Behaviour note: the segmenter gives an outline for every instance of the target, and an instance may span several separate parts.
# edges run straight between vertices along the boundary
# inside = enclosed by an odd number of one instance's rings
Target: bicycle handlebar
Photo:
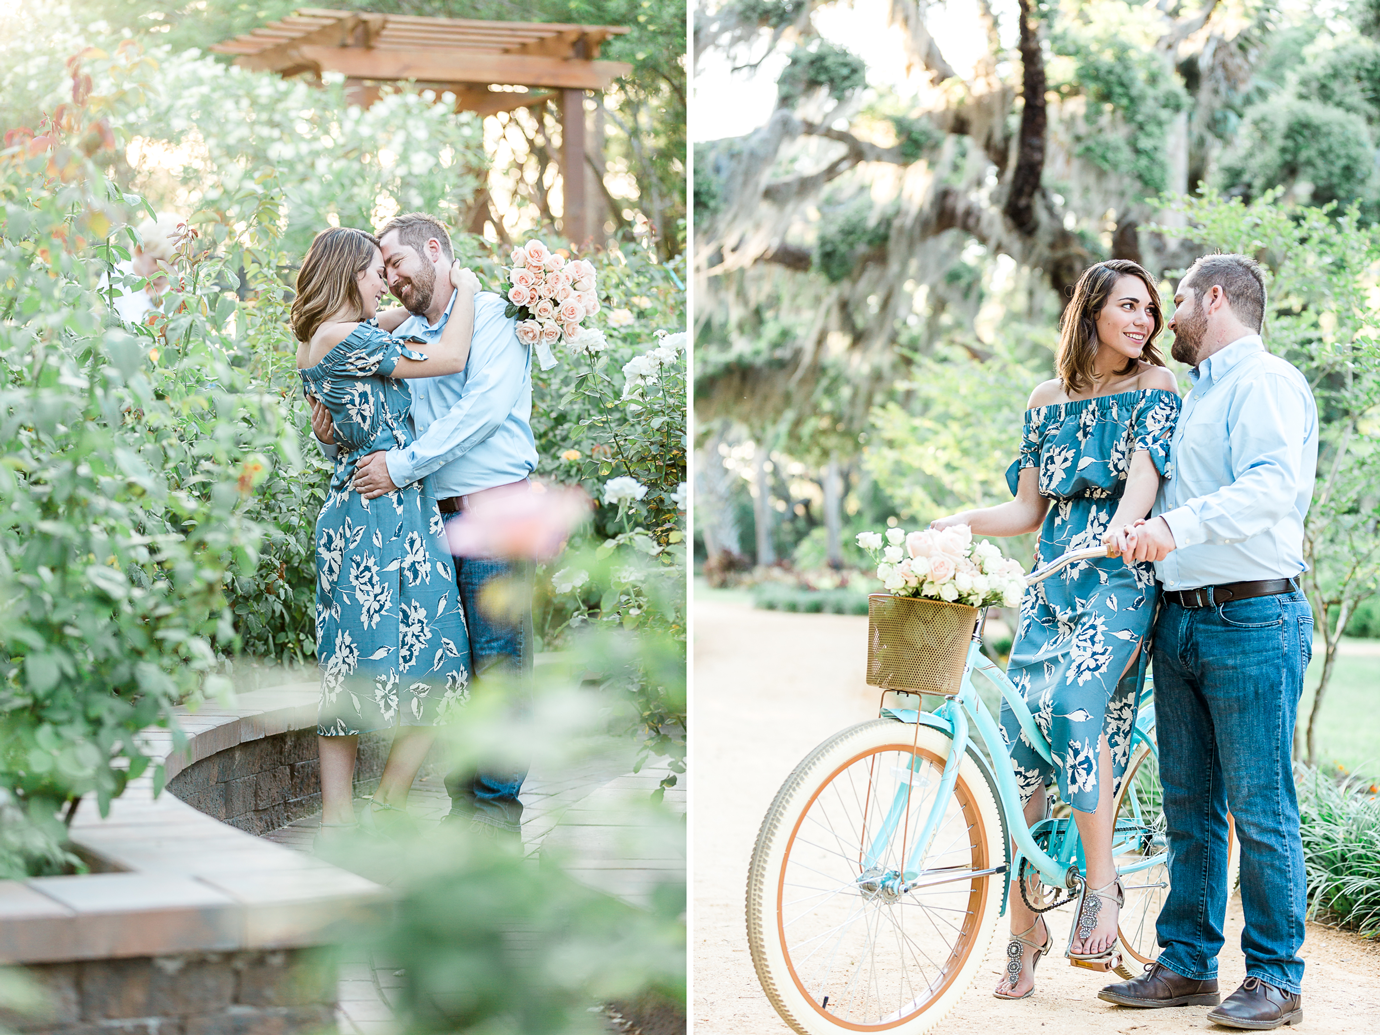
[[[1025,577],[1027,586],[1033,585],[1046,579],[1071,564],[1086,560],[1102,558],[1113,556],[1108,546],[1096,546],[1067,552],[1055,558],[1047,564],[1035,570]]]

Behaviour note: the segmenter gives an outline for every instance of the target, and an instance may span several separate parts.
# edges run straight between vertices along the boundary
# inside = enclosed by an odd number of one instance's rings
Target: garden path
[[[631,849],[623,835],[629,824],[627,803],[648,798],[667,771],[650,764],[637,773],[631,771],[636,746],[630,743],[622,753],[588,761],[559,774],[534,770],[524,783],[522,833],[524,855],[534,862],[542,852],[558,853],[567,872],[579,881],[642,906],[653,887],[664,880],[685,879],[686,861],[683,845],[650,847],[643,838]],[[398,972],[384,963],[357,954],[341,961],[338,1018],[342,1035],[398,1035],[389,999],[404,981]],[[451,806],[439,772],[425,770],[414,786],[408,807],[423,827],[439,823]],[[308,853],[321,816],[318,812],[265,835],[266,839]],[[684,783],[666,793],[666,802],[681,816],[686,810]]]
[[[744,881],[757,829],[783,779],[813,747],[835,731],[876,715],[877,691],[863,683],[866,617],[792,614],[755,610],[740,598],[699,591],[693,611],[695,791],[691,1017],[695,1035],[786,1035],[789,1031],[768,1002],[755,977],[745,940]],[[1004,967],[1004,940],[997,940],[970,992],[933,1031],[939,1035],[1007,1029],[1032,1032],[1041,1027],[1070,1035],[1115,1032],[1152,1033],[1215,1030],[1200,1008],[1132,1012],[1105,1004],[1095,997],[1104,981],[1089,972],[1073,970],[1058,955],[1039,968],[1036,996],[1018,1003],[1000,1002],[990,995]],[[1370,1033],[1380,1009],[1380,945],[1309,922],[1303,954],[1309,964],[1303,993],[1309,1033]],[[1225,949],[1220,958],[1222,987],[1229,992],[1243,980],[1244,968],[1238,949],[1242,920],[1239,894],[1229,904]],[[1070,910],[1057,910],[1051,929],[1058,946],[1067,938]]]

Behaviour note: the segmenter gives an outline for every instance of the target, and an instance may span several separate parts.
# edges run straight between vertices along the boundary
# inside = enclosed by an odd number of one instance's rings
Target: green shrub
[[[1298,781],[1299,801],[1310,915],[1322,914],[1334,922],[1372,937],[1380,930],[1380,800],[1375,795],[1375,787],[1365,780],[1347,779],[1340,782],[1317,769],[1300,769]]]
[[[825,88],[836,101],[866,86],[866,64],[862,59],[848,50],[817,37],[808,44],[796,47],[789,56],[787,65],[777,81],[780,104],[785,107],[792,107],[816,89]]]

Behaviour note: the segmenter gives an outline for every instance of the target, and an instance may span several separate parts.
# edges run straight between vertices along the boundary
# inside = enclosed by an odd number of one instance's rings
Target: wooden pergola
[[[616,78],[632,71],[628,63],[598,60],[599,48],[609,37],[628,33],[627,27],[469,20],[304,8],[283,19],[212,47],[215,52],[235,55],[234,65],[288,76],[332,72],[345,74],[348,97],[366,107],[378,98],[382,83],[410,80],[419,88],[454,94],[456,111],[472,111],[484,116],[542,104],[559,98],[562,130],[562,232],[574,243],[583,243],[593,236],[592,214],[587,206],[585,91],[605,91]]]

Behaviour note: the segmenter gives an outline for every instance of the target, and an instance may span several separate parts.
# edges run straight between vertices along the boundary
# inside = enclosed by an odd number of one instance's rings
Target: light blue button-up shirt
[[[419,437],[407,448],[389,450],[384,456],[391,480],[399,487],[433,474],[433,488],[437,499],[458,496],[526,479],[537,466],[537,453],[530,423],[532,395],[530,349],[517,340],[514,320],[504,317],[506,299],[489,291],[476,294],[473,339],[465,370],[454,374],[408,380],[412,395],[411,413]],[[434,326],[423,316],[411,316],[393,332],[396,338],[419,338],[429,343],[438,341],[459,293],[453,292],[449,305]]]
[[[1318,443],[1318,416],[1311,390],[1304,376],[1288,362],[1265,351],[1260,335],[1248,335],[1226,346],[1188,373],[1193,387],[1184,400],[1171,445],[1172,476],[1162,483],[1152,514],[1165,518],[1178,547],[1155,565],[1157,576],[1167,590],[1183,590],[1227,583],[1293,577],[1307,568],[1303,558],[1303,524],[1314,486]]]

